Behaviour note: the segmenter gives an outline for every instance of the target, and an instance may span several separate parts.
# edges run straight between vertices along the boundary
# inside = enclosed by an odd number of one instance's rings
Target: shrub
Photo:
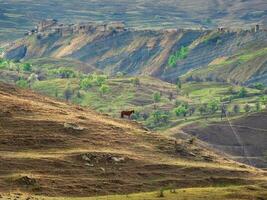
[[[164,189],[162,189],[164,188],[160,189],[158,196],[158,197],[162,198],[165,197],[164,193]]]
[[[247,96],[248,93],[245,87],[242,87],[239,92],[238,95],[239,98],[243,98]]]
[[[5,60],[0,58],[0,69],[4,69],[8,68],[8,61]]]
[[[261,111],[261,104],[262,103],[258,102],[256,104],[256,110],[257,112]]]
[[[180,105],[179,107],[175,108],[174,113],[175,111],[176,116],[181,116],[181,115],[185,117],[186,117],[186,116],[188,112],[188,108],[184,105]]]
[[[147,120],[149,118],[149,114],[147,113],[143,113],[142,117],[143,117],[144,120]]]
[[[91,77],[87,77],[83,79],[82,79],[80,83],[80,87],[85,90],[87,90],[93,86],[93,82]]]
[[[251,108],[249,104],[246,104],[244,107],[244,109],[246,113],[250,112]]]
[[[82,79],[80,83],[80,87],[85,90],[87,90],[93,86],[101,86],[106,82],[107,76],[103,75],[92,74]]]
[[[177,91],[181,90],[182,86],[182,83],[179,77],[178,77],[176,81],[177,90],[179,90]]]
[[[240,112],[240,106],[237,104],[233,106],[233,111],[236,115],[237,114]]]
[[[65,99],[68,101],[72,98],[73,92],[73,90],[69,87],[71,86],[67,86],[64,91],[63,94]]]
[[[187,47],[182,46],[181,48],[172,55],[169,57],[168,61],[168,65],[171,67],[175,67],[176,63],[180,60],[182,60],[186,58],[187,58],[189,52],[189,48]]]
[[[29,72],[33,69],[32,68],[31,64],[27,63],[25,63],[20,66],[20,67],[23,71],[28,72]]]
[[[202,115],[208,112],[208,108],[207,104],[203,104],[199,107],[199,111],[201,115]]]
[[[23,79],[21,79],[17,81],[16,84],[18,87],[24,88],[28,88],[29,86],[27,81]]]
[[[36,83],[34,82],[38,81],[38,75],[37,75],[34,73],[32,73],[28,78],[28,82],[31,84]]]
[[[208,106],[208,111],[213,114],[217,111],[218,111],[219,107],[219,101],[217,100],[212,100],[208,103],[207,108]]]
[[[61,67],[61,68],[54,70],[52,70],[52,73],[58,75],[60,78],[64,79],[68,78],[72,78],[76,77],[76,74],[74,70],[67,68],[65,68]]]
[[[140,84],[140,79],[136,77],[137,78],[134,78],[130,81],[132,82],[134,86],[139,86]]]
[[[161,94],[159,92],[155,92],[153,95],[153,99],[155,103],[160,102],[161,98]]]
[[[140,119],[141,117],[140,112],[136,111],[134,111],[136,112],[131,115],[131,119],[136,120]]]
[[[154,124],[163,124],[168,122],[169,118],[169,113],[167,112],[156,110],[158,111],[154,111],[151,116]]]
[[[101,85],[101,88],[100,86],[99,90],[101,94],[102,95],[103,95],[109,91],[110,90],[109,86],[105,85]]]
[[[175,106],[178,107],[183,103],[183,102],[179,100],[175,100]]]
[[[256,89],[260,90],[264,90],[265,89],[265,85],[262,83],[255,83],[253,87]]]

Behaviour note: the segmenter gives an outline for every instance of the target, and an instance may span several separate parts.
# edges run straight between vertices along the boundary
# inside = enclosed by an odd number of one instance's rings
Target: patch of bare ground
[[[190,125],[184,128],[184,131],[194,136],[195,136],[209,144],[214,148],[219,150],[229,155],[229,157],[237,161],[254,166],[260,168],[267,168],[267,161],[265,155],[267,151],[267,111],[251,114],[241,118],[231,121],[232,128],[227,120],[220,123],[213,123],[206,126],[202,127],[196,124]]]

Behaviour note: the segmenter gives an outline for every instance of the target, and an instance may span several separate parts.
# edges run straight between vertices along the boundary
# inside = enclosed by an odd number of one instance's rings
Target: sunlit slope
[[[1,106],[0,125],[1,131],[0,152],[1,166],[0,189],[2,193],[19,191],[46,196],[93,196],[109,194],[120,194],[154,190],[171,185],[175,187],[183,187],[208,186],[220,184],[245,184],[260,183],[266,178],[261,171],[230,161],[214,154],[209,151],[187,141],[178,140],[176,146],[173,140],[145,130],[138,124],[123,120],[116,120],[82,108],[37,95],[29,91],[19,90],[9,85],[1,84],[0,101]]]

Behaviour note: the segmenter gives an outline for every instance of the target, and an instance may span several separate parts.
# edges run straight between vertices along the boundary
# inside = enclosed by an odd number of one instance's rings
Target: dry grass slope
[[[201,148],[196,144],[190,144],[186,141],[178,140],[175,148],[174,140],[145,130],[137,123],[113,119],[107,116],[100,115],[92,111],[38,95],[26,90],[20,90],[8,85],[0,84],[0,185],[0,193],[25,193],[31,195],[37,195],[57,197],[82,197],[152,191],[165,187],[171,186],[177,188],[252,184],[266,182],[266,174],[262,171],[222,158],[206,149]]]

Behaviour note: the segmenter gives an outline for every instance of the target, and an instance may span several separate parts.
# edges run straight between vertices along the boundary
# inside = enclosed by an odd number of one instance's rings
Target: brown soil
[[[202,127],[196,124],[188,126],[184,129],[185,132],[198,137],[200,139],[210,144],[214,148],[224,152],[229,155],[233,159],[237,161],[252,165],[261,168],[267,168],[267,162],[266,158],[267,152],[267,112],[262,112],[260,113],[252,114],[248,116],[232,121],[233,131],[230,126],[228,120],[220,123],[208,124],[208,126]],[[236,132],[237,136],[232,132]]]

